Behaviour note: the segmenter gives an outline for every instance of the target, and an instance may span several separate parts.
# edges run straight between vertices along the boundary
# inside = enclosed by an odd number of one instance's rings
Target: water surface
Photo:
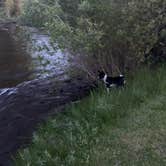
[[[1,29],[0,32],[0,90],[0,94],[3,88],[15,87],[17,85],[25,81],[26,81],[42,77],[55,76],[55,77],[59,74],[63,74],[69,66],[68,59],[68,53],[60,50],[55,50],[50,43],[50,38],[48,35],[41,32],[33,28],[29,28],[23,29],[20,28],[16,33],[11,33],[6,29]],[[23,34],[24,32],[29,34],[29,38],[22,40],[20,37],[20,40],[15,40],[15,36],[18,34]]]
[[[8,87],[12,87],[18,84],[19,83],[29,79],[31,72],[31,70],[29,69],[31,61],[31,57],[26,54],[22,49],[22,48],[17,45],[12,38],[7,30],[0,30],[0,88]]]

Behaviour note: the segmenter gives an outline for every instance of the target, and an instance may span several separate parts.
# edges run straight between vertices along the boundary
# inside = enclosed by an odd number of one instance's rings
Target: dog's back
[[[113,87],[116,86],[116,87],[120,87],[124,86],[125,82],[125,80],[124,75],[120,75],[115,77],[106,76],[108,75],[102,71],[103,72],[99,72],[99,79],[103,80],[103,81],[105,84],[107,88]]]
[[[125,82],[124,80],[124,76],[122,75],[114,77],[107,77],[107,81],[110,85],[113,84],[116,86],[121,87],[119,86],[124,86]]]

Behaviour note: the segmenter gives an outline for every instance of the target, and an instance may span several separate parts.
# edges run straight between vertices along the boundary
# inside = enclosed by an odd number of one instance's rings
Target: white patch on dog
[[[110,87],[115,87],[117,85],[115,84],[110,84]]]
[[[122,73],[121,75],[120,73],[120,77],[123,77]]]
[[[103,79],[104,83],[107,83],[106,79],[107,81],[107,75],[106,73]]]

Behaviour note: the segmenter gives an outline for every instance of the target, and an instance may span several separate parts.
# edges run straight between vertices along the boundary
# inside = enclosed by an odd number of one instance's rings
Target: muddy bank
[[[49,116],[57,113],[63,110],[65,105],[80,99],[89,93],[90,89],[91,89],[90,82],[81,78],[75,78],[69,79],[59,80],[52,78],[46,79],[40,79],[28,82],[21,84],[14,88],[8,89],[1,92],[0,99],[0,166],[7,166],[11,165],[11,156],[15,154],[18,149],[25,146],[29,141],[31,137],[33,132],[36,128],[38,124]]]

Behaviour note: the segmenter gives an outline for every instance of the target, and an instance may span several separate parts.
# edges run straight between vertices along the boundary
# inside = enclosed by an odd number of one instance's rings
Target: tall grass
[[[47,123],[42,125],[38,131],[34,133],[32,144],[27,148],[20,151],[15,160],[15,165],[18,166],[85,166],[112,166],[116,165],[131,166],[135,165],[160,166],[166,163],[165,147],[166,133],[166,124],[165,120],[166,116],[166,105],[165,101],[166,97],[166,74],[165,76],[166,67],[161,67],[153,71],[147,69],[143,69],[134,75],[133,79],[128,79],[126,87],[123,89],[112,89],[109,95],[103,88],[91,93],[92,94],[78,104],[73,104],[67,107],[65,113],[61,114],[54,118],[50,119]]]

